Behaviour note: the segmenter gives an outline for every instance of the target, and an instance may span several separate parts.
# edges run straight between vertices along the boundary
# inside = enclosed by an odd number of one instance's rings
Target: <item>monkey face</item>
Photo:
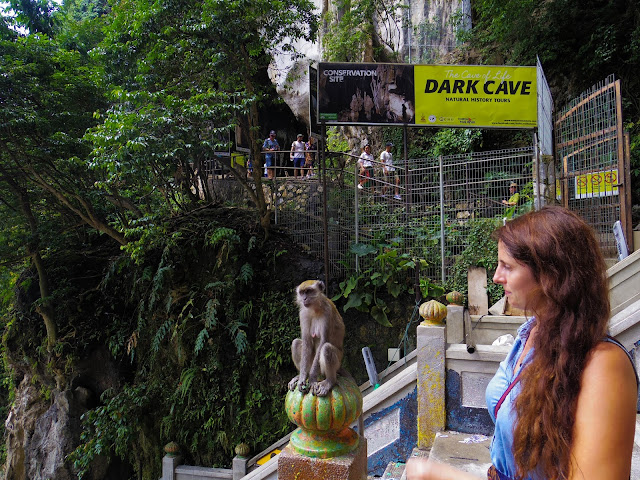
[[[312,306],[316,301],[317,297],[324,292],[324,282],[317,280],[307,280],[299,285],[297,289],[298,300],[304,307],[308,308]]]

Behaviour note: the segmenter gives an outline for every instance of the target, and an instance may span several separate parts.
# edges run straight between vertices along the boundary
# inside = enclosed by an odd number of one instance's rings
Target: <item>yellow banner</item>
[[[415,125],[467,127],[534,128],[537,124],[537,84],[536,67],[488,66],[424,65],[415,65],[414,70],[415,104]]]
[[[578,199],[618,195],[618,169],[585,174],[574,177],[575,187],[575,198]]]

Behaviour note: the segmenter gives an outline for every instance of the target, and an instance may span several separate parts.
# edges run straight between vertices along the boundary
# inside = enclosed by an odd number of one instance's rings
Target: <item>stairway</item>
[[[480,479],[485,479],[487,470],[491,463],[489,453],[491,438],[486,436],[448,431],[437,433],[431,450],[420,450],[416,448],[412,453],[411,457],[427,457],[432,460],[449,465],[466,472],[474,474]],[[635,440],[632,459],[630,480],[640,480],[640,414],[637,414]],[[381,477],[368,477],[368,480],[374,480],[378,478],[385,480],[406,480],[405,469],[406,464],[402,462],[391,462]]]

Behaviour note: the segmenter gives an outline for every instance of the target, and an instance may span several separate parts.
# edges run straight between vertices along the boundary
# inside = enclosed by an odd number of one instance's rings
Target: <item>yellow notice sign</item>
[[[431,126],[521,128],[535,128],[537,124],[537,84],[536,67],[484,66],[428,65],[415,65],[414,70],[415,108],[415,124]]]
[[[575,198],[580,199],[597,197],[618,195],[618,169],[604,171],[579,175],[574,178],[575,184]]]

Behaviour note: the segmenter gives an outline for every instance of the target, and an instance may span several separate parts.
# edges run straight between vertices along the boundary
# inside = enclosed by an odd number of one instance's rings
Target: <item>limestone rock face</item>
[[[7,435],[7,458],[4,478],[14,480],[73,480],[77,478],[66,458],[79,443],[81,431],[81,417],[97,400],[106,387],[113,386],[117,380],[116,371],[110,365],[107,353],[98,350],[82,364],[78,366],[78,373],[70,388],[60,391],[53,390],[49,400],[45,399],[35,386],[31,374],[25,374],[16,390],[16,397],[5,423]],[[88,480],[109,478],[109,469],[114,470],[105,457],[93,463],[91,474],[84,477]]]
[[[277,92],[285,101],[297,119],[309,125],[309,87],[308,66],[321,61],[321,44],[317,41],[312,43],[304,40],[299,40],[296,44],[297,53],[303,56],[299,59],[295,59],[288,53],[281,53],[276,55],[269,69],[269,77],[276,87]],[[321,13],[323,0],[314,0],[316,12]]]
[[[6,467],[7,478],[36,480],[42,479],[71,480],[76,478],[65,464],[65,458],[73,449],[79,437],[80,414],[86,409],[82,403],[83,394],[81,391],[78,399],[70,390],[55,393],[51,402],[44,400],[32,383],[30,376],[25,376],[17,389],[15,404],[6,420],[8,453]]]

